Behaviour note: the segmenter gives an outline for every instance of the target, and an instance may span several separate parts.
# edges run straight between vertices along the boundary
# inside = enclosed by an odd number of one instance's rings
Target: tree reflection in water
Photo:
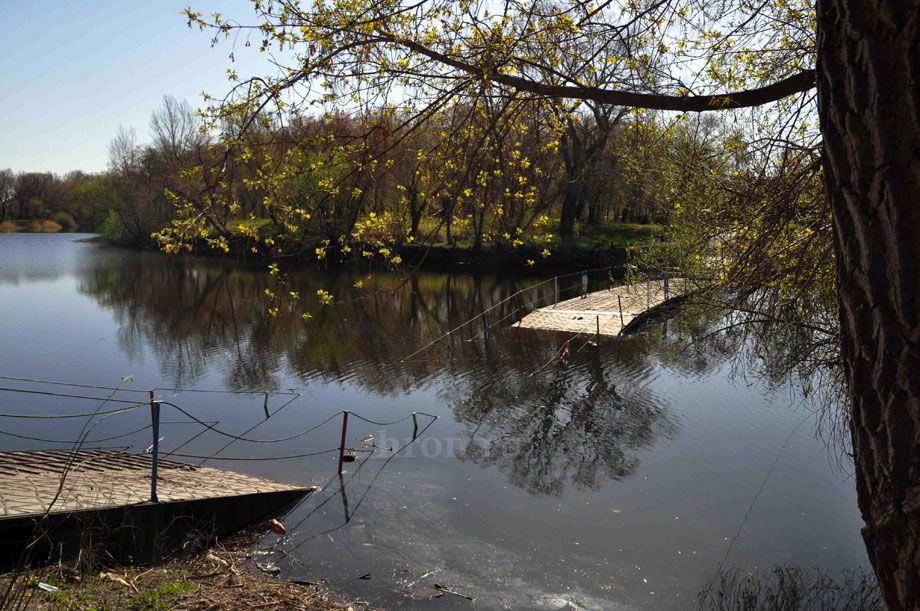
[[[784,565],[775,567],[768,573],[751,572],[735,567],[721,571],[699,592],[698,601],[700,611],[884,611],[875,574],[865,570],[845,571],[839,581],[816,569],[807,570],[797,566]]]
[[[554,360],[564,335],[528,330],[498,330],[485,342],[479,320],[415,358],[400,362],[407,354],[536,281],[524,279],[426,273],[414,275],[400,291],[391,291],[397,280],[391,275],[348,270],[330,274],[307,269],[291,272],[287,288],[304,296],[303,304],[289,304],[274,318],[267,316],[263,294],[272,279],[261,269],[210,261],[155,258],[85,268],[79,289],[116,313],[121,345],[129,355],[140,355],[145,345],[157,356],[162,375],[177,386],[192,386],[208,371],[220,372],[228,389],[279,389],[313,381],[346,382],[379,396],[403,396],[435,383],[461,429],[458,458],[505,471],[513,484],[534,494],[559,495],[569,485],[596,490],[605,480],[633,477],[644,449],[677,433],[677,426],[667,407],[649,392],[647,383],[663,351],[643,336],[604,341],[601,349],[584,344],[584,336],[572,344],[572,365],[566,368]],[[673,365],[698,371],[713,366],[727,350],[715,350],[705,359],[696,351]],[[516,321],[518,304],[510,302],[492,313],[492,321]],[[323,309],[315,298],[318,287],[333,293],[341,304]],[[313,318],[303,321],[300,307],[305,307]],[[526,299],[535,300],[547,295],[535,292]]]
[[[555,363],[531,376],[548,356],[541,350],[538,358],[526,358],[521,354],[491,353],[483,365],[463,376],[456,376],[443,395],[451,403],[456,420],[468,424],[468,440],[459,457],[483,465],[496,465],[508,474],[512,483],[535,494],[560,495],[568,483],[583,488],[597,489],[607,478],[620,479],[632,477],[639,464],[639,451],[650,446],[661,437],[670,438],[676,433],[676,427],[667,409],[651,395],[645,387],[645,339],[621,340],[620,359],[639,361],[644,367],[623,367],[624,361],[610,358],[610,354],[586,348],[571,368]],[[555,349],[551,335],[540,340]]]

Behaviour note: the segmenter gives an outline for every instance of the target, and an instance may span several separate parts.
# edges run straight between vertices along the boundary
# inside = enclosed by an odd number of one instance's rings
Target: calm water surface
[[[420,438],[398,453],[394,451],[412,440],[412,420],[385,426],[350,420],[348,445],[374,451],[366,461],[351,463],[340,481],[334,453],[275,460],[212,461],[207,464],[324,488],[286,518],[289,537],[268,536],[259,543],[262,560],[278,562],[286,578],[325,579],[338,592],[388,607],[431,609],[692,609],[697,591],[722,567],[768,570],[781,563],[820,568],[833,574],[867,565],[852,477],[814,436],[815,422],[790,389],[744,383],[731,375],[732,364],[725,353],[674,353],[660,336],[603,341],[599,349],[575,340],[567,368],[554,358],[567,335],[506,328],[482,339],[482,325],[472,324],[405,362],[400,361],[436,337],[536,280],[497,275],[419,274],[397,292],[371,293],[394,282],[383,273],[298,271],[280,292],[299,291],[313,316],[308,321],[283,306],[277,319],[265,316],[264,290],[270,282],[264,269],[208,260],[191,262],[75,241],[80,235],[0,234],[0,375],[115,386],[127,375],[126,390],[165,388],[258,391],[250,395],[157,391],[167,400],[227,431],[262,439],[289,437],[344,409],[376,421],[394,421],[416,410],[440,416]],[[0,413],[92,413],[101,401],[16,393],[8,389],[42,390],[101,397],[107,392],[0,380]],[[304,455],[337,447],[341,417],[308,434],[281,443],[232,442],[218,456],[243,459]],[[181,413],[164,406],[163,450],[208,457],[229,440],[193,424]],[[146,425],[150,412],[140,409],[103,420],[91,432],[91,444],[141,451],[150,444],[150,430],[119,437]],[[74,438],[87,419],[29,421],[0,418],[2,432],[62,441]],[[0,449],[32,449],[64,446],[3,434]],[[321,310],[315,293],[322,288],[348,303]],[[429,600],[435,582],[475,598],[473,602],[450,595]],[[132,400],[145,395],[119,391],[114,398]],[[492,318],[515,317],[516,305]]]

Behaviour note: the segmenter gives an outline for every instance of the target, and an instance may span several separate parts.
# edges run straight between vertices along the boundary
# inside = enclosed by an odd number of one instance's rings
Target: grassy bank
[[[39,233],[54,233],[62,231],[63,227],[61,224],[50,220],[5,220],[0,225],[0,233],[24,232]]]
[[[555,229],[559,224],[558,219],[550,218],[545,225],[546,231],[535,232],[538,239],[522,235],[516,236],[509,235],[500,237],[496,240],[484,240],[484,248],[506,243],[510,247],[518,238],[523,246],[527,246],[553,249],[561,247],[587,249],[623,248],[654,240],[661,229],[661,225],[631,223],[605,222],[593,225],[577,224],[574,236],[564,237],[559,235]],[[469,224],[455,225],[452,230],[453,244],[448,243],[446,228],[437,218],[427,217],[420,224],[416,240],[438,247],[446,247],[468,249],[472,247],[474,237],[471,232]]]
[[[258,534],[242,533],[222,544],[194,556],[173,559],[147,566],[132,566],[96,564],[90,569],[86,566],[80,567],[59,564],[22,574],[16,578],[5,605],[2,601],[14,576],[8,575],[0,576],[0,607],[6,611],[24,609],[75,611],[105,611],[119,609],[142,611],[163,611],[180,608],[201,610],[288,609],[318,611],[342,611],[358,607],[337,601],[317,584],[284,581],[283,575],[271,577],[256,566],[260,558],[249,550]]]

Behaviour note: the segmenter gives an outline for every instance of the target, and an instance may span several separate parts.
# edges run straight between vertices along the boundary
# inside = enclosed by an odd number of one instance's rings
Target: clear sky
[[[165,93],[187,101],[195,108],[202,106],[201,91],[222,96],[229,88],[225,70],[231,65],[227,55],[234,50],[239,76],[270,70],[253,47],[245,48],[243,42],[225,41],[211,49],[209,32],[189,29],[180,12],[187,7],[206,14],[216,11],[251,24],[254,14],[247,0],[0,0],[0,169],[66,172],[70,170],[101,171],[107,165],[107,145],[120,125],[135,127],[140,143],[147,140],[150,113],[161,105]]]

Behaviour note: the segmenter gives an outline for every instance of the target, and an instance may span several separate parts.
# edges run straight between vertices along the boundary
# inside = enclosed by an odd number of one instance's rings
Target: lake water
[[[408,355],[539,278],[509,275],[419,273],[394,293],[392,275],[361,271],[297,270],[284,288],[272,287],[266,269],[210,259],[187,261],[75,241],[89,236],[66,234],[0,234],[0,375],[128,388],[112,398],[142,401],[148,388],[180,388],[157,395],[225,431],[265,440],[292,436],[344,410],[383,423],[420,411],[437,417],[417,416],[422,434],[414,443],[412,418],[386,427],[350,418],[347,445],[364,450],[338,479],[335,452],[300,457],[339,446],[341,415],[309,434],[278,443],[233,442],[203,428],[164,405],[161,449],[187,455],[271,460],[213,460],[207,464],[323,489],[287,516],[288,538],[269,534],[259,544],[259,560],[278,562],[286,579],[325,580],[334,591],[385,607],[432,609],[693,609],[696,593],[722,566],[764,571],[786,563],[830,572],[867,566],[852,476],[815,436],[815,419],[789,387],[767,387],[733,375],[732,350],[676,351],[661,329],[645,337],[602,340],[600,347],[573,340],[567,367],[557,357],[567,335],[510,328],[519,307],[514,301],[493,312],[491,336],[485,340],[478,320],[403,362]],[[0,379],[0,413],[92,413],[101,401],[13,392],[17,388],[104,398],[108,391]],[[63,448],[87,419],[35,421],[0,418],[0,431],[50,440],[48,443],[0,434],[1,449]],[[105,419],[92,430],[89,444],[143,450],[151,443],[150,430],[122,436],[146,425],[150,411],[141,409]],[[266,316],[265,288],[280,294],[299,291],[312,319],[283,303],[277,317]],[[435,582],[472,598],[429,598]],[[346,303],[322,309],[316,291],[327,290]],[[255,394],[195,393],[190,389],[250,391]],[[551,283],[528,294],[528,301],[546,297]]]

